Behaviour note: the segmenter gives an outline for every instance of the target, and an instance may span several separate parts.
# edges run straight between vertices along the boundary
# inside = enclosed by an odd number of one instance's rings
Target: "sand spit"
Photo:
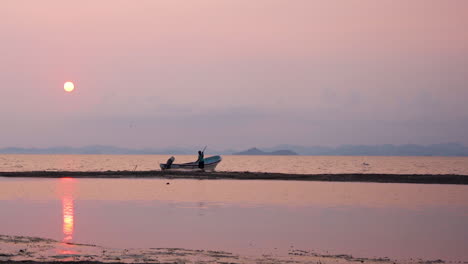
[[[0,177],[50,178],[61,178],[65,177],[80,178],[144,178],[197,179],[225,179],[248,180],[284,180],[307,181],[349,182],[366,182],[389,183],[410,183],[433,184],[468,184],[468,175],[443,174],[295,174],[273,173],[247,172],[230,172],[174,171],[33,171],[29,172],[0,172]]]
[[[290,250],[288,254],[284,256],[275,255],[245,256],[238,255],[222,251],[196,250],[177,248],[118,249],[106,248],[100,246],[83,244],[65,243],[53,240],[33,237],[15,236],[10,236],[0,235],[0,263],[44,264],[49,263],[79,263],[83,264],[100,263],[175,263],[179,264],[186,263],[231,263],[235,264],[252,263],[272,264],[287,263],[315,263],[319,264],[338,263],[368,263],[383,264],[406,263],[444,263],[444,260],[431,260],[427,261],[420,259],[400,260],[396,261],[385,257],[381,258],[357,258],[346,254],[334,255],[329,254],[325,255],[305,250]]]

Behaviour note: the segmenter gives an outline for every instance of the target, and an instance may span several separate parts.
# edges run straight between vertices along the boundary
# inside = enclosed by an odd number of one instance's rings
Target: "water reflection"
[[[74,200],[73,193],[75,182],[77,180],[70,178],[61,178],[60,181],[60,185],[62,205],[62,210],[63,224],[62,228],[64,237],[62,242],[69,242],[73,239],[74,227]]]
[[[318,252],[345,253],[367,257],[382,256],[402,258],[448,259],[452,260],[467,259],[468,245],[468,191],[467,186],[444,185],[303,182],[295,181],[173,180],[168,186],[166,179],[0,179],[0,234],[29,235],[54,238],[63,242],[58,254],[65,255],[73,254],[80,249],[66,242],[90,243],[115,248],[132,248],[169,247],[220,250],[244,254],[288,254],[287,250],[291,248],[308,250],[313,249]],[[62,216],[57,215],[60,205],[62,201]],[[80,228],[77,224],[86,224],[86,228]],[[41,206],[37,206],[37,201],[41,201]]]
[[[63,197],[62,200],[63,221],[63,226],[64,242],[66,242],[71,241],[73,237],[74,225],[74,202],[72,198],[70,197]]]

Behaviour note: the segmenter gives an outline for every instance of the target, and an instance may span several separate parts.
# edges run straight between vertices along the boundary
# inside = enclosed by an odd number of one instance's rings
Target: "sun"
[[[67,92],[72,92],[74,89],[75,88],[73,82],[67,81],[69,82],[65,82],[64,85],[64,90]]]

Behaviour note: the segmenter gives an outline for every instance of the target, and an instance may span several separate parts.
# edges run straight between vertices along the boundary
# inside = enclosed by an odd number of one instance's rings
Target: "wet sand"
[[[246,180],[283,180],[306,181],[346,182],[363,182],[386,183],[407,183],[430,184],[457,184],[464,185],[468,184],[468,175],[446,174],[295,174],[273,173],[245,172],[213,172],[191,171],[31,171],[29,172],[0,172],[0,177],[44,178],[146,178],[185,179],[223,179]]]
[[[125,249],[105,248],[97,245],[66,243],[48,239],[33,237],[0,235],[0,263],[27,263],[34,264],[39,263],[43,264],[48,263],[97,263],[207,263],[235,263],[239,264],[246,263],[262,263],[266,264],[293,263],[319,263],[323,264],[334,263],[379,263],[383,264],[406,263],[425,263],[429,264],[434,263],[444,263],[444,260],[424,260],[420,259],[398,260],[393,260],[386,257],[366,258],[360,258],[345,254],[322,254],[308,250],[290,249],[287,255],[276,255],[244,256],[222,251],[203,250],[197,249],[169,248],[139,248]]]

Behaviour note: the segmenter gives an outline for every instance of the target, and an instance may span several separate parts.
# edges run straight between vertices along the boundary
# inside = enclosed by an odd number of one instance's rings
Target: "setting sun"
[[[66,82],[64,85],[64,90],[67,92],[72,92],[74,90],[74,86],[73,82]]]

